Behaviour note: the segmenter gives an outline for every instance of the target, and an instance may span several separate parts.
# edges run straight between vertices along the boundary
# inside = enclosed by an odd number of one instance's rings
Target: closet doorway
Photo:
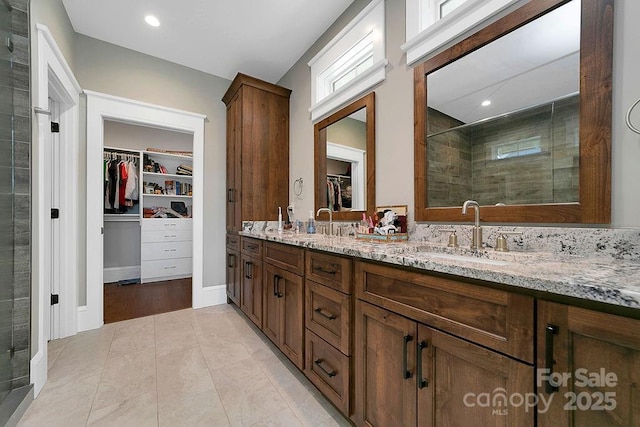
[[[192,307],[192,236],[191,232],[193,149],[193,135],[185,133],[117,121],[105,120],[103,161],[104,171],[104,236],[103,240],[104,324]]]
[[[87,168],[86,195],[87,207],[86,286],[81,289],[78,316],[78,331],[100,328],[104,323],[105,283],[110,283],[115,274],[123,274],[117,281],[140,279],[144,284],[132,286],[151,286],[152,282],[191,277],[191,307],[198,308],[225,302],[224,286],[205,288],[203,284],[203,211],[204,188],[203,175],[204,153],[204,115],[146,103],[85,90],[87,97]],[[105,209],[107,201],[105,194],[105,151],[116,151],[122,148],[122,155],[138,155],[137,173],[139,189],[139,206],[121,212],[120,206],[111,205],[111,215],[120,215],[105,222]],[[117,235],[136,238],[127,241],[127,252],[117,246],[112,250],[106,247]],[[162,254],[174,255],[178,257],[168,265]],[[170,211],[182,212],[178,219],[164,214]],[[188,150],[177,141],[189,141]],[[163,145],[167,135],[172,146]],[[190,178],[181,175],[186,171],[190,172]],[[114,259],[120,264],[105,264]],[[109,196],[109,203],[115,202],[114,196]],[[192,152],[189,156],[184,150]]]

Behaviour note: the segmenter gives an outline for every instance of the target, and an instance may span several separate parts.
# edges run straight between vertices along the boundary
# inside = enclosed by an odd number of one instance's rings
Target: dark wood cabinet
[[[304,256],[304,250],[295,247],[268,242],[265,246],[265,259],[263,293],[263,325],[262,329],[266,336],[300,369],[304,369],[304,278],[297,272],[302,272],[302,260]]]
[[[240,231],[243,220],[277,220],[278,207],[285,208],[289,203],[288,185],[289,175],[289,104],[290,90],[243,74],[237,74],[222,100],[227,105],[227,191],[226,195],[227,215],[226,225],[228,231]]]
[[[640,426],[640,320],[632,319],[561,304],[544,301],[538,301],[538,373],[536,381],[539,395],[551,404],[539,407],[538,425],[542,427],[604,426]]]
[[[379,307],[360,301],[356,301],[356,333],[355,356],[356,405],[355,420],[357,425],[384,426],[392,425],[437,427],[442,426],[484,425],[533,426],[535,409],[522,406],[511,406],[495,396],[531,396],[533,380],[533,367],[493,351],[437,330]]]
[[[226,291],[228,299],[240,307],[240,299],[242,282],[241,281],[241,263],[239,249],[240,251],[240,237],[236,234],[228,234],[226,237]]]
[[[262,260],[250,256],[242,253],[241,257],[242,265],[241,273],[243,278],[241,278],[242,284],[240,309],[260,328],[262,328],[263,304],[262,300],[263,298],[263,264]]]

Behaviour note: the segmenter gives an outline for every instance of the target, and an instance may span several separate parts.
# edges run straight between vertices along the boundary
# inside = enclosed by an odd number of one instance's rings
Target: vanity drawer
[[[328,343],[324,341],[312,332],[307,331],[306,336],[306,355],[305,374],[316,387],[345,414],[349,414],[349,394],[350,358],[343,354]]]
[[[228,249],[234,250],[236,251],[240,251],[240,236],[236,234],[232,234],[228,233],[226,236],[226,245]]]
[[[306,311],[305,315],[306,323],[306,327],[346,355],[350,355],[350,339],[351,297],[348,295],[309,280],[306,280]]]
[[[308,251],[306,258],[306,278],[350,295],[352,291],[351,281],[352,283],[352,261],[349,259],[317,252]]]
[[[141,253],[142,255],[142,261],[176,258],[192,258],[192,251],[193,243],[190,241],[178,241],[176,242],[154,243],[142,243]]]
[[[304,275],[304,250],[298,247],[279,243],[266,242],[264,246],[264,261],[298,275]]]
[[[183,241],[192,241],[192,230],[147,230],[143,229],[141,235],[141,242],[144,243],[174,242]]]
[[[533,364],[534,299],[528,296],[433,275],[363,262],[355,262],[355,287],[356,297],[423,323],[527,362]]]
[[[263,244],[261,240],[252,238],[242,237],[241,240],[241,250],[244,254],[252,256],[259,259],[262,259]]]

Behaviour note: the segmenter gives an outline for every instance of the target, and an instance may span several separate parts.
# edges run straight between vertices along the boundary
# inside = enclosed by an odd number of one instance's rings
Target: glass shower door
[[[15,237],[14,224],[15,165],[14,161],[15,143],[13,124],[14,115],[13,92],[11,15],[9,9],[4,2],[0,2],[0,37],[1,41],[0,50],[0,402],[2,402],[12,388],[13,370],[12,364],[13,348],[14,288],[14,241]]]

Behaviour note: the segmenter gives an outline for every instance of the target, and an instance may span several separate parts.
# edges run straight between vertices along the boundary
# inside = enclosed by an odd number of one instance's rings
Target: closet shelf
[[[139,222],[140,218],[140,214],[104,214],[104,221],[107,222]]]
[[[171,174],[167,174],[152,172],[143,172],[144,177],[145,176],[155,176],[159,177],[172,178],[177,180],[180,179],[184,179],[191,180],[193,176],[187,175]]]
[[[176,195],[158,194],[154,194],[148,193],[150,194],[143,194],[144,197],[149,197],[168,198],[182,198],[191,199],[192,197],[193,196],[183,195]]]

